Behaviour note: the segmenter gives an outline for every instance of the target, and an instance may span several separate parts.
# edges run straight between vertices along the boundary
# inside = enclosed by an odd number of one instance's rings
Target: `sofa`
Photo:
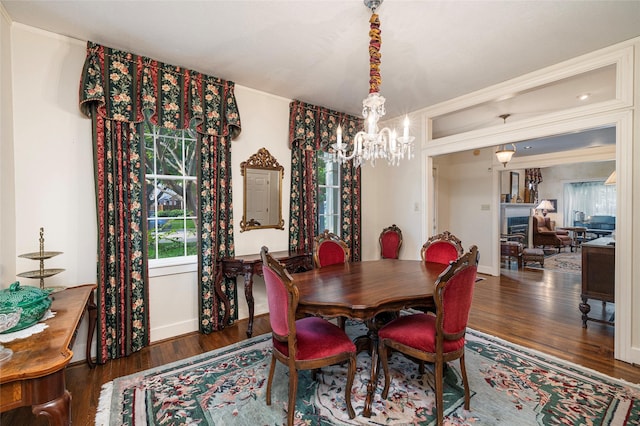
[[[572,250],[572,240],[567,230],[556,230],[554,225],[551,221],[550,218],[534,214],[533,219],[532,229],[533,247],[543,247],[549,246],[556,247],[559,251],[568,245]]]
[[[574,226],[585,227],[588,234],[593,234],[597,237],[607,236],[611,234],[615,229],[616,225],[616,217],[607,215],[595,215],[584,221],[575,221]]]

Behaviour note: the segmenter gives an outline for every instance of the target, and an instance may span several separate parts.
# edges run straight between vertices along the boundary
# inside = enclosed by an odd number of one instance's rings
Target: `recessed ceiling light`
[[[584,101],[588,99],[590,96],[590,94],[589,93],[585,93],[578,96],[577,97],[580,101]]]
[[[524,149],[527,150],[532,148],[532,146],[525,146]]]

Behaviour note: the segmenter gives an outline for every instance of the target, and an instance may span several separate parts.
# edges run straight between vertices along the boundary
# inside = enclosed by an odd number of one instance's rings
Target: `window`
[[[317,160],[318,176],[318,229],[320,233],[326,229],[340,237],[340,222],[341,214],[340,209],[341,205],[340,190],[340,163],[333,161],[333,155],[327,152],[319,151]]]
[[[592,181],[590,182],[574,182],[565,184],[564,190],[565,192],[565,217],[569,218],[565,223],[574,223],[577,221],[583,221],[588,217],[597,215],[616,216],[616,189],[615,185],[604,185],[604,181]]]
[[[196,147],[196,137],[188,130],[175,130],[153,126],[148,121],[145,125],[146,181],[148,240],[148,257],[150,266],[159,266],[166,263],[166,259],[195,261],[197,253],[197,210]]]

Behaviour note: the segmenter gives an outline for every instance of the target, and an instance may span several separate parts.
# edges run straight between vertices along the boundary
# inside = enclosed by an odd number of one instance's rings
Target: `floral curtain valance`
[[[289,144],[291,149],[296,145],[299,149],[308,150],[315,150],[331,151],[331,145],[336,143],[336,132],[338,125],[342,125],[343,142],[351,146],[356,133],[363,127],[363,119],[355,116],[299,101],[294,101],[290,103],[290,131]]]
[[[528,168],[530,169],[525,169],[525,184],[531,183],[532,184],[538,184],[542,182],[543,181],[542,177],[541,170],[540,168]]]
[[[138,123],[143,122],[147,116],[154,125],[174,129],[188,128],[194,119],[196,132],[207,135],[227,136],[233,139],[240,133],[240,119],[234,93],[234,83],[177,66],[167,64],[142,56],[106,47],[89,41],[87,47],[87,54],[81,79],[80,92],[81,109],[85,115],[90,116],[90,104],[96,102],[98,115],[111,120]]]

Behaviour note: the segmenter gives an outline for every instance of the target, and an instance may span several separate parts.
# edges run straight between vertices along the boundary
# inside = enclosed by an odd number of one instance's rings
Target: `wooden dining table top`
[[[436,280],[448,265],[418,260],[383,259],[332,265],[292,275],[299,292],[298,313],[306,314],[344,316],[356,319],[370,319],[380,312],[393,311],[416,306],[428,306],[433,304],[433,291]]]

